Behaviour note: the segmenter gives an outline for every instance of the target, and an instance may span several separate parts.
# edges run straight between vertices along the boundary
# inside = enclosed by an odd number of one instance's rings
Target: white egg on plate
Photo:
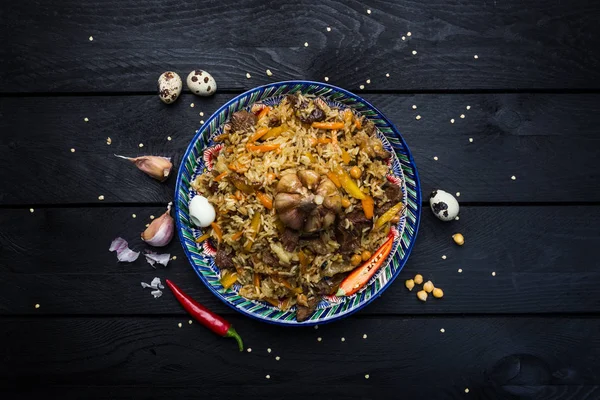
[[[191,222],[195,225],[199,227],[206,227],[215,221],[216,213],[214,207],[209,203],[208,199],[201,195],[197,195],[189,202],[189,214]]]
[[[433,191],[430,195],[429,200],[431,208],[436,217],[443,221],[450,221],[455,219],[459,212],[459,204],[455,197],[451,194],[442,190],[437,189]]]

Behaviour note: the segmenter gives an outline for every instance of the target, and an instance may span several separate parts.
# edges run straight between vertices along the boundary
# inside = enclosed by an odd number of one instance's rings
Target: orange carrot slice
[[[344,128],[344,123],[342,122],[313,122],[311,126],[314,128],[328,130],[339,130]]]
[[[222,230],[218,224],[214,222],[212,222],[211,225],[217,237],[218,243],[221,243],[222,239]]]
[[[247,144],[246,147],[249,151],[264,152],[266,152],[276,150],[280,148],[280,144],[273,144],[257,145]]]
[[[227,173],[229,172],[225,171],[214,178],[214,181],[217,182],[221,181],[221,180],[229,174]]]
[[[370,196],[366,195],[364,199],[361,200],[362,205],[364,214],[367,219],[372,219],[374,214],[374,199]]]
[[[353,270],[341,283],[335,296],[350,296],[360,290],[364,286],[383,264],[387,257],[391,251],[393,243],[393,238],[389,238],[371,257],[367,262]]]
[[[270,210],[273,208],[273,201],[270,196],[262,192],[257,191],[256,194],[257,197],[264,207]]]
[[[341,183],[339,178],[338,175],[333,172],[329,172],[328,174],[327,172],[327,177],[335,184],[337,188],[339,188],[341,187]]]
[[[264,136],[265,134],[269,132],[269,128],[264,127],[259,129],[249,138],[248,143],[252,143]]]

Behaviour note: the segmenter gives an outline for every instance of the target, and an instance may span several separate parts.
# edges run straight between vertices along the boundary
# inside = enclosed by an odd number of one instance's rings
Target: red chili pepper
[[[166,279],[166,284],[171,290],[178,301],[191,316],[203,325],[218,335],[224,337],[232,337],[237,341],[240,351],[243,351],[243,343],[241,338],[237,332],[233,328],[230,323],[218,315],[213,313],[190,297],[178,287],[168,279]]]

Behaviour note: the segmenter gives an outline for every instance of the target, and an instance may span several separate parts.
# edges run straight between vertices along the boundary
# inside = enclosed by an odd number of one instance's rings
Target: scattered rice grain
[[[462,268],[459,268],[458,271],[458,273],[462,273],[463,272]]]
[[[178,323],[178,327],[181,328],[182,328],[182,323]]]
[[[464,119],[465,117],[464,113],[463,115],[462,113],[460,116],[461,119]]]
[[[365,379],[369,379],[370,375],[369,374],[365,374]]]
[[[445,329],[443,328],[441,328],[440,331],[441,333],[445,333]]]
[[[514,176],[511,176],[511,180],[516,180],[516,176],[512,175]]]
[[[109,137],[107,137],[106,143],[108,144],[106,145],[111,145],[112,141],[113,140]]]
[[[361,90],[364,89],[365,86],[364,85],[360,85],[359,87]]]
[[[267,374],[266,377],[266,379],[270,379],[270,375]]]
[[[492,276],[496,276],[496,272],[492,272]]]
[[[93,41],[94,40],[93,36],[89,36],[89,41]]]
[[[363,334],[363,339],[367,339],[367,334]]]
[[[145,146],[144,145],[143,143],[139,143],[139,147],[141,148]]]
[[[432,158],[436,161],[439,159],[437,158],[439,157],[435,156]]]
[[[136,214],[132,214],[132,218],[136,218]]]
[[[345,338],[343,337],[341,337],[341,341],[344,342],[345,342]]]
[[[473,138],[469,138],[469,142],[471,143],[475,140]]]
[[[456,196],[459,197],[460,197],[461,193],[460,195],[460,192],[456,192]]]
[[[321,339],[323,338],[319,337],[318,336],[317,341],[321,342],[323,340]]]
[[[33,210],[35,209],[31,208],[29,209],[30,213],[33,213],[35,211]]]
[[[466,108],[466,110],[470,110],[471,106],[469,105],[467,105]]]
[[[329,81],[329,77],[325,76],[327,77],[324,77],[324,79],[327,83]]]
[[[422,119],[421,118],[420,114],[419,116],[418,114],[415,118],[418,120]]]
[[[252,350],[253,349],[249,348],[247,350],[248,353],[252,352]]]
[[[308,47],[309,46],[308,42],[305,42],[304,45],[304,47]]]
[[[269,353],[271,353],[272,350],[270,349],[272,348],[268,348],[267,351]]]
[[[104,195],[100,195],[97,197],[99,198],[97,199],[101,201],[104,200],[105,196],[104,198]]]
[[[331,27],[327,27],[326,30],[329,32],[331,32]]]
[[[194,102],[193,104],[192,102],[190,105],[191,108],[194,108],[195,106]]]
[[[387,72],[385,76],[388,78],[390,77],[390,74],[388,73]]]
[[[406,36],[410,37],[412,34],[411,32],[407,32]]]
[[[89,122],[89,120],[86,116],[84,119],[84,122]]]
[[[170,137],[169,135],[167,138],[168,141],[171,141],[172,139],[171,135]]]
[[[249,79],[251,78],[251,74],[250,73],[246,73],[246,78]]]
[[[371,14],[373,12],[369,9],[367,9],[367,14]]]
[[[191,325],[193,322],[192,320],[189,320],[188,323],[189,324]]]
[[[277,362],[278,361],[280,360],[280,356],[276,356],[275,358]]]
[[[267,69],[266,72],[267,76],[272,76],[273,74],[271,70],[269,69]]]
[[[446,255],[442,255],[442,257],[441,258],[445,260],[446,258],[447,260],[447,256]]]
[[[40,308],[40,304],[35,304],[35,308],[38,309]]]
[[[416,55],[417,53],[416,49],[415,51],[414,49],[412,52],[413,55]]]

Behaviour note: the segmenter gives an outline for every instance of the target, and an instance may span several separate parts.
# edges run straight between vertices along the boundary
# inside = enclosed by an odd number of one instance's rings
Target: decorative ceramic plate
[[[312,325],[330,322],[349,315],[366,306],[392,284],[406,262],[415,241],[418,229],[421,209],[421,193],[417,171],[409,149],[394,125],[378,110],[359,96],[334,86],[310,81],[285,81],[255,88],[232,99],[215,112],[197,132],[183,157],[178,173],[175,196],[175,204],[177,228],[183,248],[192,266],[204,284],[219,298],[228,305],[242,313],[262,321],[282,325]],[[246,299],[238,295],[239,283],[226,291],[219,281],[220,271],[214,262],[215,249],[207,240],[198,245],[195,241],[203,232],[190,223],[188,212],[188,202],[196,195],[190,184],[196,176],[212,168],[212,161],[223,146],[213,142],[213,138],[221,133],[224,124],[234,112],[244,109],[248,110],[257,101],[271,106],[278,104],[286,94],[294,93],[320,96],[333,107],[350,107],[354,112],[371,120],[378,129],[378,134],[385,148],[392,153],[391,172],[387,179],[401,186],[405,206],[404,214],[397,225],[392,228],[390,234],[395,236],[393,249],[385,263],[364,288],[352,296],[346,297],[325,296],[309,319],[297,323],[295,306],[284,312],[268,303]]]

